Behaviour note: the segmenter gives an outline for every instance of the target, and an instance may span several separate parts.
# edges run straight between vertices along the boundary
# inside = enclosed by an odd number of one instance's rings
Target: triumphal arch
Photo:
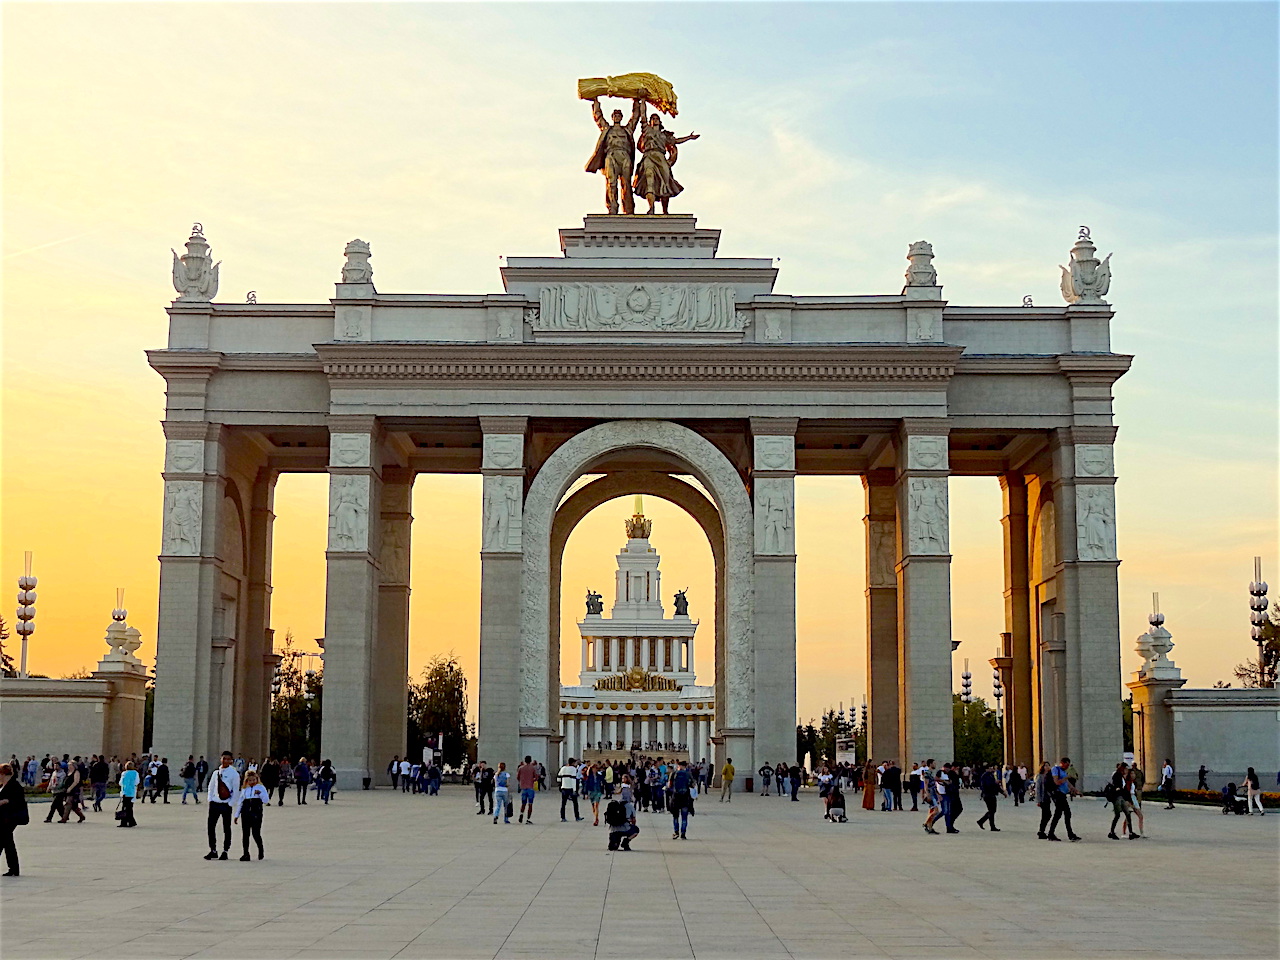
[[[870,751],[877,757],[948,759],[953,748],[948,478],[992,476],[1003,494],[1004,620],[991,627],[1006,692],[1006,756],[1026,763],[1066,753],[1089,775],[1109,770],[1122,753],[1111,386],[1131,361],[1109,349],[1108,267],[1083,229],[1061,278],[1065,305],[962,306],[945,300],[928,242],[909,244],[905,282],[892,293],[818,296],[779,292],[773,260],[718,256],[720,233],[686,214],[597,214],[559,232],[560,256],[507,256],[499,292],[483,295],[381,292],[374,283],[369,243],[349,242],[333,298],[312,304],[216,303],[217,272],[201,229],[175,259],[168,345],[147,355],[167,385],[155,748],[172,757],[231,750],[266,754],[274,652],[270,621],[273,486],[284,471],[326,472],[329,482],[323,750],[347,782],[379,775],[390,755],[404,752],[412,481],[421,472],[482,474],[479,749],[488,760],[559,759],[560,559],[571,528],[596,505],[623,494],[652,493],[683,506],[707,533],[715,565],[715,747],[742,769],[794,757],[796,704],[795,476],[857,475],[863,478],[867,581],[836,600],[868,618]],[[651,167],[646,184],[667,182]]]

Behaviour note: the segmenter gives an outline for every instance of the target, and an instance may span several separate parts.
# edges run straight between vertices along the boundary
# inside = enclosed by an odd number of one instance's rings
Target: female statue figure
[[[647,198],[649,205],[648,214],[655,214],[655,201],[661,201],[663,215],[668,213],[669,200],[681,193],[683,188],[673,177],[671,170],[678,157],[677,145],[691,140],[698,139],[699,135],[695,133],[679,138],[663,128],[659,114],[653,113],[643,127],[638,146],[642,154],[634,180],[633,193]]]

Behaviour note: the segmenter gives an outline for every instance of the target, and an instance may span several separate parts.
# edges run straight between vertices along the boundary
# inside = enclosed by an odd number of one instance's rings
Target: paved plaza
[[[1109,818],[1098,800],[1076,801],[1076,826],[1087,842],[1050,844],[1034,839],[1036,808],[1001,805],[1001,834],[985,834],[974,825],[978,799],[968,800],[959,836],[926,836],[917,815],[854,811],[849,825],[828,825],[814,794],[798,802],[742,795],[726,806],[704,798],[685,842],[671,841],[668,817],[642,813],[635,853],[606,854],[606,827],[560,822],[552,794],[540,794],[535,826],[501,826],[475,814],[469,788],[451,787],[437,800],[382,791],[341,793],[332,805],[271,807],[264,829],[268,860],[204,862],[204,807],[145,805],[136,830],[115,830],[108,811],[83,824],[44,825],[42,806],[32,806],[33,825],[18,830],[24,876],[0,882],[0,952],[6,960],[33,958],[488,958],[664,958],[991,957],[1274,957],[1278,954],[1277,879],[1280,818],[1224,817],[1211,808],[1181,808],[1169,814],[1148,803],[1148,841],[1106,841]]]

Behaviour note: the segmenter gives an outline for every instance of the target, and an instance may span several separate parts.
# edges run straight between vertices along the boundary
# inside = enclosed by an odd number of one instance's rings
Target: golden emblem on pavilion
[[[681,687],[676,681],[660,674],[647,672],[643,667],[637,666],[628,670],[599,679],[594,683],[594,689],[599,690],[634,691],[678,691]]]

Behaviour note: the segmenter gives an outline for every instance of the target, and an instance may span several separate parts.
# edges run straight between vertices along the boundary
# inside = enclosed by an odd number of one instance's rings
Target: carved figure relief
[[[623,331],[640,330],[663,331],[741,331],[745,327],[736,310],[734,288],[723,284],[639,284],[574,283],[548,285],[542,288],[539,313],[533,325],[536,331]]]
[[[483,467],[500,469],[519,466],[522,460],[524,437],[519,435],[490,434],[483,438]]]
[[[908,469],[935,470],[947,469],[949,465],[948,448],[948,438],[944,436],[909,436],[908,441],[908,452],[907,463]]]
[[[758,467],[771,470],[789,470],[794,469],[794,441],[792,437],[778,436],[763,436],[755,438],[755,447],[756,463]]]
[[[170,556],[198,556],[200,551],[200,537],[203,503],[203,482],[196,480],[173,480],[165,482],[165,493],[162,538],[162,554]]]
[[[519,313],[518,308],[501,308],[496,311],[496,325],[495,338],[501,340],[511,340],[516,338],[516,324]]]
[[[1114,474],[1113,459],[1113,450],[1110,444],[1082,444],[1075,446],[1077,476],[1110,476]]]
[[[369,262],[371,254],[369,244],[365,241],[358,239],[354,239],[347,244],[344,250],[346,261],[342,270],[342,283],[372,283],[372,268]]]
[[[1076,485],[1077,533],[1077,557],[1083,561],[1108,561],[1118,559],[1115,526],[1114,488],[1110,485],[1091,485]]]
[[[520,501],[522,481],[520,477],[498,476],[484,478],[483,528],[482,549],[491,552],[514,552],[520,550],[521,534],[521,508]]]
[[[756,553],[767,555],[788,555],[794,553],[793,482],[789,480],[765,478],[756,481]]]
[[[939,311],[933,308],[925,309],[907,309],[909,337],[912,341],[921,342],[935,341],[939,339]]]
[[[342,311],[343,324],[343,331],[342,335],[344,339],[359,339],[363,337],[363,322],[362,311],[357,308],[349,308]]]
[[[410,528],[408,523],[400,518],[382,518],[380,526],[381,571],[382,582],[389,584],[404,585],[409,584],[409,546]]]
[[[778,341],[782,339],[782,328],[781,319],[775,312],[769,311],[763,311],[764,327],[763,339],[767,341]]]
[[[885,521],[872,521],[869,523],[868,582],[870,587],[894,587],[896,583],[896,548],[894,523]]]
[[[370,477],[357,475],[331,475],[330,482],[329,550],[337,552],[360,552],[368,549],[370,482]]]
[[[165,472],[184,473],[199,473],[203,471],[203,442],[198,440],[169,440],[167,443]]]
[[[943,555],[949,552],[948,486],[946,478],[910,477],[908,481],[909,519],[909,553],[916,555]]]
[[[369,454],[370,438],[367,434],[332,434],[330,440],[330,464],[336,466],[370,466]]]
[[[191,235],[185,245],[186,253],[180,257],[173,249],[172,280],[180,302],[209,302],[217,295],[220,263],[213,264],[210,254],[210,248],[203,234],[201,224],[195,223]]]

